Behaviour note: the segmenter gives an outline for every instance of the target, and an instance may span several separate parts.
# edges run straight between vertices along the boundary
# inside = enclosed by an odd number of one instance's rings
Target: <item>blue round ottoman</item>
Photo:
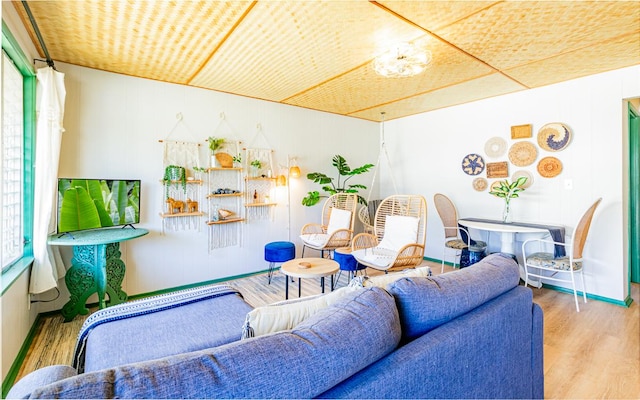
[[[264,252],[264,256],[265,260],[269,262],[268,282],[270,284],[273,273],[275,267],[275,263],[279,263],[284,262],[291,260],[295,258],[295,247],[294,243],[286,241],[279,241],[277,242],[272,242],[265,245]]]
[[[357,274],[357,271],[363,270],[367,267],[359,263],[358,263],[351,253],[351,247],[345,247],[341,248],[335,249],[334,254],[334,261],[338,262],[340,270],[337,277],[336,282],[339,280],[340,275],[342,271],[348,271],[349,275],[349,280],[352,279],[354,274]]]

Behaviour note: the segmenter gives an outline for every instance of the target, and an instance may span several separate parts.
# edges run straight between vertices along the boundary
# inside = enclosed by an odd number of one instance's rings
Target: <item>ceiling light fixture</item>
[[[378,56],[374,59],[373,66],[376,73],[384,77],[398,78],[415,76],[421,73],[428,66],[432,59],[430,52],[415,45],[410,43],[400,43],[389,50]]]

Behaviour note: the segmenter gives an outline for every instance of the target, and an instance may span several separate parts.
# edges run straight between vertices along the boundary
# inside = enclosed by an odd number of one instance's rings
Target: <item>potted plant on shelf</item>
[[[168,165],[165,169],[163,178],[163,182],[165,187],[165,197],[168,198],[169,196],[169,188],[172,183],[180,183],[182,187],[185,194],[186,194],[186,182],[187,180],[186,175],[186,171],[184,167],[173,165]]]
[[[367,172],[375,165],[367,163],[357,168],[351,169],[342,155],[335,155],[332,160],[332,165],[338,170],[338,176],[335,183],[334,179],[322,173],[316,172],[307,174],[307,178],[322,185],[322,189],[329,195],[322,195],[317,191],[308,192],[308,195],[302,199],[302,204],[306,206],[312,206],[318,203],[322,197],[326,197],[338,193],[358,193],[359,189],[366,189],[366,186],[359,184],[353,184],[347,185],[347,182],[356,175],[359,175]],[[358,203],[366,205],[368,201],[358,194]],[[342,182],[341,177],[346,177]]]
[[[237,156],[234,156],[232,157],[233,161],[233,165],[236,167],[241,167],[242,163],[242,157],[240,153],[238,153]]]
[[[233,166],[233,160],[231,156],[227,153],[220,151],[223,147],[226,142],[227,141],[223,138],[208,137],[209,148],[211,152],[211,165],[214,166],[217,162],[220,167],[225,168],[229,168]]]
[[[193,168],[195,181],[196,180],[202,180],[202,177],[203,173],[206,173],[207,169],[203,167],[194,166]]]
[[[524,186],[528,178],[526,177],[519,177],[516,181],[510,182],[507,180],[500,181],[498,186],[492,189],[489,193],[490,194],[500,198],[503,198],[505,202],[503,211],[502,220],[503,222],[507,223],[511,222],[510,203],[511,199],[519,197],[519,193],[525,190]]]
[[[258,178],[260,170],[262,167],[262,163],[260,160],[256,159],[253,159],[250,164],[252,168],[253,176]]]

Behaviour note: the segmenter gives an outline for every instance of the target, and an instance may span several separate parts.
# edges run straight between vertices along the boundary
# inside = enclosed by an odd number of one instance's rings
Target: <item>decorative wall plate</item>
[[[462,169],[466,174],[471,175],[478,175],[484,171],[485,165],[484,159],[480,155],[471,153],[464,157],[462,161]]]
[[[519,142],[512,145],[509,151],[509,158],[512,163],[516,166],[522,167],[530,165],[536,160],[537,156],[537,150],[535,146],[531,143],[527,141]]]
[[[547,178],[551,178],[556,176],[560,174],[563,167],[561,161],[555,157],[543,157],[538,164],[537,169],[541,176]]]
[[[540,147],[545,150],[554,152],[556,151],[560,151],[566,148],[570,142],[572,134],[568,126],[561,123],[550,123],[545,125],[539,130],[537,140]]]
[[[508,177],[508,164],[506,161],[504,162],[487,163],[487,178],[504,178]]]
[[[524,125],[512,126],[511,129],[511,138],[514,139],[531,138],[532,136],[532,125],[530,124],[526,124]]]
[[[488,183],[486,179],[481,177],[473,179],[473,188],[477,191],[484,191],[488,188]]]
[[[495,158],[501,157],[505,154],[507,147],[507,142],[503,138],[497,137],[493,137],[486,142],[485,147],[485,152],[488,157]]]
[[[525,184],[521,187],[526,188],[530,187],[533,183],[533,177],[531,173],[525,170],[519,170],[515,172],[512,175],[511,181],[514,182],[520,177],[527,177],[527,182],[526,180]]]

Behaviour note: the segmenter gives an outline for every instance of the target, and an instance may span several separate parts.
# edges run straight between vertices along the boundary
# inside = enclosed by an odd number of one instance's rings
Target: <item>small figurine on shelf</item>
[[[179,213],[183,213],[184,212],[185,204],[184,202],[180,200],[176,200],[170,197],[165,201],[169,204],[168,210],[169,214]]]
[[[258,202],[258,195],[257,190],[254,190],[253,198],[253,202],[256,203]]]
[[[187,199],[186,202],[187,212],[198,212],[198,202],[190,199]]]

